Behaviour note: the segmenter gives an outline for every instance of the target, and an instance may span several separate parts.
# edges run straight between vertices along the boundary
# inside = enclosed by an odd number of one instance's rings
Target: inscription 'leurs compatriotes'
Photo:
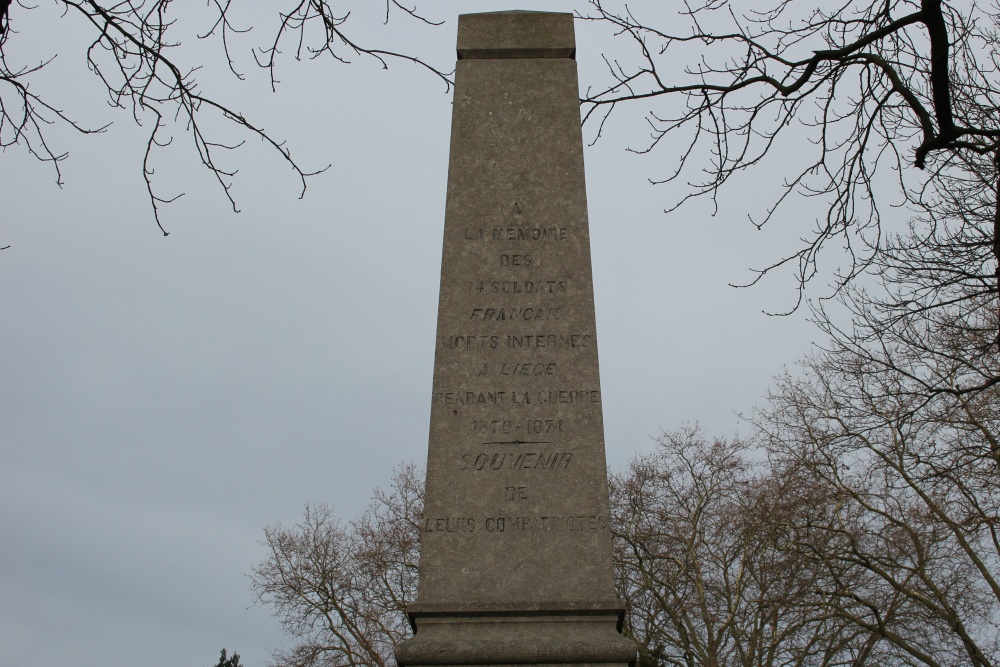
[[[481,518],[469,517],[424,518],[424,532],[455,533],[472,533],[478,530],[484,530],[489,533],[550,532],[577,532],[582,533],[608,530],[608,517],[596,515],[568,516],[502,516]]]

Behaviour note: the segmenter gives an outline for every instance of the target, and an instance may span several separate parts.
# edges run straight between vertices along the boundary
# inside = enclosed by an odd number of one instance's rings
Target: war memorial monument
[[[501,12],[460,16],[458,48],[433,385],[418,599],[407,609],[416,634],[395,648],[400,666],[550,664],[625,665],[635,660],[635,646],[620,634],[623,607],[614,587],[604,437],[572,15],[540,12]]]

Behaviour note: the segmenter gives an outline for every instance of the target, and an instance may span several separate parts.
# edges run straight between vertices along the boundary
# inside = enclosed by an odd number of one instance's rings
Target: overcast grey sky
[[[234,190],[243,212],[234,215],[208,175],[195,166],[183,133],[156,160],[164,190],[188,193],[163,211],[170,238],[162,238],[150,215],[140,172],[144,132],[104,103],[80,57],[75,19],[44,9],[25,13],[15,7],[18,33],[7,44],[7,54],[61,52],[34,90],[91,126],[115,121],[104,135],[83,138],[54,127],[59,149],[70,150],[60,191],[50,169],[14,148],[3,153],[0,229],[0,280],[0,667],[103,667],[141,662],[150,667],[213,665],[221,646],[240,652],[247,667],[259,667],[284,639],[267,609],[254,606],[245,574],[261,556],[262,525],[298,521],[305,503],[330,503],[346,518],[362,511],[374,486],[386,485],[397,463],[425,459],[452,95],[436,80],[412,66],[396,63],[387,71],[363,59],[348,67],[325,60],[282,64],[279,94],[272,94],[247,53],[251,38],[236,55],[249,80],[239,85],[219,67],[207,66],[202,80],[283,140],[306,166],[331,166],[299,201],[295,180],[275,157],[251,142],[237,155],[241,171]],[[761,314],[793,304],[796,286],[786,277],[746,291],[730,288],[795,240],[794,218],[758,233],[745,220],[765,205],[753,180],[728,194],[715,218],[700,204],[664,216],[665,195],[646,181],[670,170],[660,155],[636,156],[623,150],[644,133],[638,113],[608,127],[608,137],[586,151],[597,319],[609,461],[615,468],[652,447],[651,435],[696,420],[710,433],[731,434],[737,427],[736,411],[749,409],[767,387],[769,377],[805,353],[815,333],[800,315],[777,319]],[[436,2],[429,11],[447,25],[418,31],[402,21],[385,36],[442,64],[453,60],[457,13],[520,8],[526,3],[496,2]],[[607,39],[596,27],[577,25],[581,80],[598,81]],[[193,43],[188,64],[221,62],[212,42]],[[380,40],[380,24],[360,16],[355,32]],[[575,3],[550,1],[539,9],[573,11]]]

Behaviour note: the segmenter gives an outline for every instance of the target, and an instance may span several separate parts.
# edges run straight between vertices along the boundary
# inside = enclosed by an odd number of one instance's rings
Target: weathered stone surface
[[[459,52],[466,54],[457,64],[421,553],[419,598],[408,610],[417,633],[395,651],[401,665],[623,663],[633,661],[636,649],[617,632],[623,610],[614,589],[603,429],[577,82],[571,15],[526,12],[462,15],[459,24]]]
[[[576,54],[572,14],[517,11],[464,15],[459,25],[457,45],[458,58],[571,58]]]

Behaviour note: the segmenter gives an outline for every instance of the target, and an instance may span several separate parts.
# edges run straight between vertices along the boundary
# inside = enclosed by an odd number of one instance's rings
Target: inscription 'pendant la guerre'
[[[458,50],[420,566],[419,596],[408,610],[416,634],[395,649],[399,665],[626,664],[635,660],[635,646],[619,634],[623,606],[614,588],[603,426],[572,15],[536,12],[469,14],[459,18]]]

